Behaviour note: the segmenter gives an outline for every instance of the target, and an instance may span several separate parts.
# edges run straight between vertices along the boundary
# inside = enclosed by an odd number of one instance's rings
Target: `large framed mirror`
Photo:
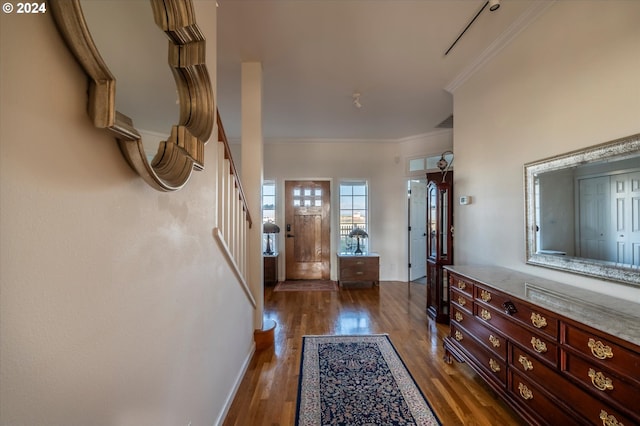
[[[586,275],[606,280],[640,286],[640,133],[588,148],[525,164],[526,256],[527,263]]]
[[[204,146],[212,134],[215,117],[213,90],[205,60],[205,39],[195,20],[195,11],[191,0],[108,1],[82,0],[61,0],[50,2],[49,7],[61,35],[89,78],[88,114],[96,127],[106,129],[114,135],[127,162],[148,184],[160,191],[174,191],[183,187],[194,171],[204,169]]]

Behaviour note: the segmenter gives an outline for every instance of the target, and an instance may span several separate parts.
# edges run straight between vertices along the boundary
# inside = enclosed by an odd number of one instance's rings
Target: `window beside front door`
[[[359,228],[368,233],[368,186],[366,181],[342,181],[340,184],[339,204],[340,210],[340,216],[339,235],[340,241],[338,251],[341,253],[353,253],[356,249],[357,243],[357,238],[353,238],[349,236],[354,228]],[[368,238],[361,239],[359,243],[362,251],[367,253],[368,249]]]
[[[268,223],[277,224],[276,219],[276,189],[274,181],[264,181],[262,193],[262,220],[263,226]],[[262,252],[266,254],[278,254],[278,233],[271,233],[263,232],[262,247]]]

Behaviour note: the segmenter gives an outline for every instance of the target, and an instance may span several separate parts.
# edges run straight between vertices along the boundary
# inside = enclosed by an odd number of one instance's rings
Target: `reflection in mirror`
[[[559,269],[630,284],[640,285],[640,134],[525,165],[527,263]]]
[[[121,43],[102,56],[92,37],[92,29],[85,19],[80,0],[51,1],[50,9],[59,31],[90,79],[88,113],[96,127],[108,129],[116,138],[125,158],[133,169],[151,186],[162,191],[174,191],[184,186],[194,170],[201,170],[204,166],[204,146],[211,134],[215,117],[212,86],[205,63],[205,39],[195,22],[195,13],[192,0],[153,0],[149,2],[111,1],[83,1],[82,5],[99,7],[101,3],[109,8],[100,12],[98,18],[111,32],[106,38],[95,33],[100,44],[107,45],[117,40]],[[156,23],[158,40],[135,52],[128,50],[133,38],[147,38],[146,34],[152,34],[148,12]],[[118,74],[129,74],[123,80],[123,89],[118,84],[118,96],[123,96],[123,102],[118,101],[116,109],[116,80],[106,61],[114,60]],[[142,134],[162,141],[154,147],[143,147]],[[158,86],[171,88],[163,101],[155,99]],[[149,94],[139,84],[139,80],[150,80],[155,91]],[[117,18],[116,5],[132,9]],[[173,77],[171,84],[163,81],[167,74],[161,69],[169,69]],[[133,119],[140,126],[149,127],[143,132],[135,128]],[[161,65],[149,64],[148,53]],[[170,114],[150,115],[166,108]],[[164,52],[159,58],[159,43],[165,45]],[[129,80],[132,69],[139,79]],[[135,88],[133,92],[126,85],[132,83]],[[122,24],[132,17],[134,22]],[[175,115],[176,97],[179,104]]]
[[[155,23],[150,1],[92,0],[81,0],[83,14],[95,45],[117,82],[115,104],[116,110],[132,118],[135,126],[140,133],[148,161],[152,161],[157,152],[160,140],[166,140],[174,123],[179,119],[179,107],[177,89],[167,61],[167,38]],[[118,31],[113,31],[114,23],[118,23]],[[135,37],[131,36],[129,29],[134,29]]]

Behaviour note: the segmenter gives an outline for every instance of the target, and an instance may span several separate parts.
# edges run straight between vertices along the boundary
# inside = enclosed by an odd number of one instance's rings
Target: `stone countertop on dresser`
[[[523,300],[528,301],[555,313],[582,323],[640,346],[640,304],[528,274],[501,267],[493,266],[452,265],[444,267],[448,270]]]

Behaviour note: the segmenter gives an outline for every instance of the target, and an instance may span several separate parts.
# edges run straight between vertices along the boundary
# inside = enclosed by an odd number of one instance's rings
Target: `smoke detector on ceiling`
[[[361,105],[360,98],[361,94],[357,92],[354,92],[352,96],[353,96],[353,105],[357,108],[359,109],[362,108],[362,103]]]

